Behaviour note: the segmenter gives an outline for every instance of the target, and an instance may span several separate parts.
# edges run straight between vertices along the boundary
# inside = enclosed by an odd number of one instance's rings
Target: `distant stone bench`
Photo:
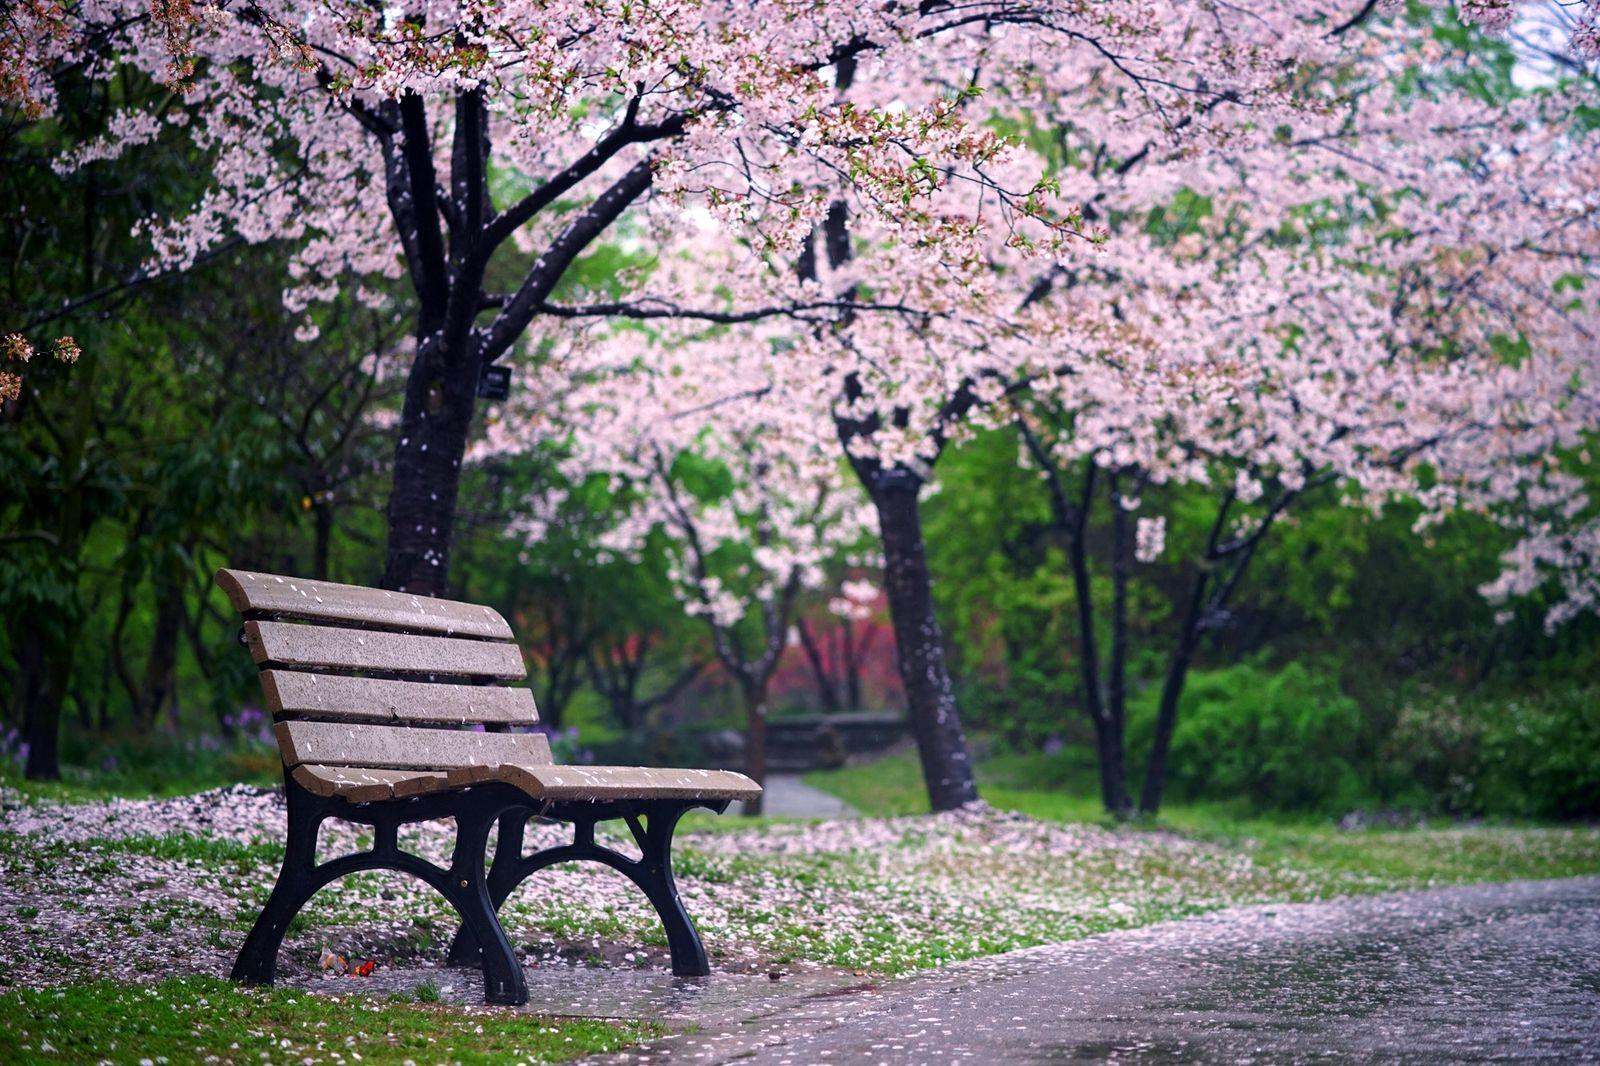
[[[463,918],[448,956],[453,965],[482,965],[487,1002],[522,1005],[528,998],[523,972],[496,916],[499,908],[522,880],[548,865],[575,860],[599,861],[625,874],[644,892],[664,923],[675,975],[702,976],[710,970],[698,933],[679,899],[671,870],[670,846],[678,818],[694,806],[724,811],[730,802],[760,795],[760,787],[742,774],[713,770],[555,765],[545,735],[523,731],[538,721],[531,691],[504,683],[525,678],[524,660],[503,617],[488,607],[367,588],[223,568],[215,577],[245,621],[242,637],[258,666],[267,709],[272,713],[284,766],[288,811],[286,852],[277,883],[234,964],[234,980],[269,985],[275,978],[277,952],[292,917],[318,889],[349,872],[385,868],[414,875],[441,893]],[[448,869],[398,848],[399,825],[453,817],[458,835]],[[329,817],[373,826],[372,849],[317,863],[319,824]],[[532,817],[573,823],[572,843],[524,855],[525,826]],[[595,842],[595,824],[607,819],[623,819],[641,851],[637,860]],[[487,860],[488,833],[499,823],[493,865]]]

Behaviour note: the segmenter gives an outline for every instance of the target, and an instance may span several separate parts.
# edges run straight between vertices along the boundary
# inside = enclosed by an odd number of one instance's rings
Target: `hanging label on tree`
[[[483,368],[477,388],[477,397],[490,400],[504,400],[508,397],[511,372],[508,366],[488,365]]]

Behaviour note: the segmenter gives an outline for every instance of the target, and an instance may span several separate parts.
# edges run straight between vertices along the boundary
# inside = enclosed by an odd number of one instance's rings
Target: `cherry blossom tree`
[[[1121,572],[1160,551],[1161,519],[1133,514],[1144,483],[1218,478],[1218,462],[1244,471],[1222,514],[1194,616],[1237,578],[1210,585],[1214,564],[1243,565],[1280,510],[1318,479],[1348,481],[1365,500],[1426,490],[1430,508],[1489,506],[1486,486],[1523,472],[1552,485],[1562,477],[1541,455],[1535,425],[1559,426],[1545,442],[1570,446],[1593,417],[1562,378],[1582,364],[1587,313],[1560,306],[1555,280],[1591,255],[1591,150],[1562,117],[1569,104],[1550,94],[1487,101],[1470,88],[1490,68],[1472,55],[1446,57],[1416,26],[1374,22],[1370,5],[1354,13],[1276,12],[1233,37],[1208,38],[1216,55],[1260,60],[1211,64],[1194,76],[1194,52],[1175,47],[1186,81],[1159,60],[1110,51],[1101,37],[1039,57],[1022,33],[991,32],[979,50],[993,93],[949,76],[948,54],[885,70],[868,57],[834,71],[841,100],[938,89],[1025,141],[1004,162],[1028,170],[1050,165],[1074,226],[1100,246],[1042,264],[1011,234],[970,232],[967,273],[952,285],[946,259],[930,261],[837,198],[794,257],[762,282],[818,306],[817,314],[708,332],[693,323],[660,323],[689,393],[661,386],[650,396],[660,418],[759,422],[810,449],[829,436],[838,442],[876,510],[903,674],[933,806],[951,807],[976,797],[931,598],[917,503],[941,453],[974,425],[1006,423],[1020,410],[1053,411],[1066,437],[1037,444],[1035,463],[1074,457],[1101,471],[1115,499]],[[736,255],[699,235],[663,268],[678,288],[725,277]],[[1120,753],[1124,647],[1112,648],[1108,687],[1088,700],[1106,751]],[[987,190],[952,170],[929,189],[929,207],[973,218]],[[1206,227],[1161,234],[1168,218],[1204,202]],[[1540,357],[1508,367],[1502,341],[1532,335]],[[1124,784],[1107,789],[1111,809],[1131,810]],[[1145,44],[1164,33],[1140,27],[1129,36]],[[1266,514],[1241,517],[1252,495]],[[1192,645],[1171,687],[1179,692]]]
[[[214,156],[215,184],[186,217],[149,220],[153,269],[182,269],[228,239],[297,241],[287,300],[304,309],[359,278],[409,276],[417,307],[416,350],[398,430],[386,584],[427,592],[444,587],[458,484],[482,373],[528,335],[601,317],[652,320],[672,353],[709,322],[726,328],[698,339],[692,377],[721,381],[714,409],[798,444],[766,452],[840,446],[876,511],[903,678],[934,807],[952,807],[977,796],[930,594],[918,501],[944,448],[1015,392],[1054,388],[1069,366],[1127,331],[1128,301],[1107,300],[1107,288],[1146,300],[1132,329],[1179,322],[1205,264],[1124,238],[1196,180],[1230,190],[1267,220],[1383,175],[1389,152],[1451,160],[1460,130],[1505,117],[1415,106],[1378,133],[1349,121],[1351,98],[1384,115],[1382,75],[1408,72],[1373,26],[1378,5],[1295,2],[1247,12],[1176,3],[915,5],[439,4],[420,11],[384,11],[342,0],[161,6],[159,19],[131,0],[91,4],[34,3],[9,10],[0,58],[4,94],[36,116],[51,113],[56,78],[130,73],[183,86],[182,105],[119,113],[109,133],[62,158],[66,169],[165,137],[189,137]],[[572,266],[609,233],[652,250],[647,263],[617,282],[622,295],[572,292]],[[1449,209],[1447,231],[1491,218],[1436,196],[1415,200],[1411,212]],[[1366,58],[1377,73],[1353,93],[1340,78]],[[1498,25],[1500,4],[1473,4],[1468,14]],[[1169,331],[1162,352],[1188,339]]]
[[[1077,196],[1062,197],[1056,213],[1065,229],[1089,240],[1041,249],[1025,229],[973,223],[990,216],[1034,218],[1042,208],[995,197],[993,189],[1025,187],[1046,160],[1012,137],[1008,145],[944,170],[926,170],[914,201],[922,214],[947,220],[939,245],[906,236],[904,220],[873,209],[837,178],[827,193],[826,213],[796,248],[774,243],[767,253],[760,302],[808,309],[782,320],[742,321],[720,290],[743,256],[700,230],[667,245],[650,285],[701,294],[678,303],[726,305],[725,330],[707,336],[700,324],[665,319],[656,326],[673,352],[694,343],[693,397],[656,392],[661,418],[701,411],[722,422],[759,423],[811,450],[832,439],[865,489],[877,517],[901,674],[932,806],[944,810],[975,800],[977,792],[933,602],[921,527],[920,497],[939,456],[970,414],[1001,397],[1035,346],[1029,322],[1046,311],[1040,297],[1104,235],[1085,228]],[[1033,111],[1082,107],[1117,138],[1114,150],[1179,168],[1190,153],[1237,138],[1261,141],[1260,117],[1316,109],[1285,73],[1307,57],[1341,47],[1329,31],[1348,20],[1309,5],[1238,22],[1214,19],[1205,9],[1175,9],[1168,19],[1144,8],[1108,6],[1089,17],[1019,18],[1020,23],[923,41],[915,51],[862,53],[832,65],[833,109],[864,114],[884,100],[934,100],[938,113],[1026,131]],[[613,352],[598,356],[601,364],[617,365],[627,357]],[[1008,86],[1002,94],[985,94],[986,84]]]
[[[831,563],[863,540],[863,516],[859,499],[840,484],[838,463],[827,449],[796,449],[769,426],[753,423],[708,426],[694,417],[664,417],[658,402],[663,386],[679,404],[717,396],[671,374],[629,363],[590,369],[557,398],[532,398],[532,403],[560,412],[563,423],[574,427],[606,426],[606,432],[575,432],[566,465],[572,483],[602,472],[624,510],[617,522],[595,539],[600,550],[622,560],[636,559],[664,534],[670,581],[685,613],[704,622],[716,661],[738,689],[745,719],[745,772],[759,783],[766,774],[766,725],[770,686],[790,642],[803,592],[826,586]],[[509,417],[511,432],[488,439],[479,450],[522,447],[516,431],[528,420]],[[516,530],[534,542],[546,536],[544,519],[537,513]],[[541,502],[546,514],[562,502],[553,494]],[[759,800],[745,804],[745,814],[760,814]],[[636,339],[619,355],[637,353]]]
[[[619,222],[654,199],[664,207],[643,223],[657,241],[692,218],[713,217],[741,239],[748,255],[729,281],[737,316],[756,317],[796,309],[764,304],[761,286],[743,284],[770,250],[797,242],[844,183],[857,209],[901,230],[902,239],[937,257],[975,223],[923,212],[919,192],[942,167],[979,166],[1001,148],[991,131],[967,129],[948,106],[840,107],[822,70],[862,55],[907,54],[946,36],[969,42],[993,19],[1055,20],[1052,12],[1009,5],[756,5],[686,2],[454,3],[387,9],[358,0],[277,0],[146,5],[142,0],[38,1],[7,8],[0,45],[0,95],[36,122],[52,117],[61,79],[126,77],[169,82],[178,93],[115,113],[104,134],[70,149],[56,163],[63,172],[164,139],[187,138],[212,161],[211,185],[186,214],[148,219],[142,227],[153,251],[140,276],[188,268],[231,240],[296,242],[285,301],[307,311],[342,288],[406,275],[414,292],[416,345],[397,433],[385,585],[429,593],[445,588],[460,472],[484,369],[506,355],[534,320],[618,315],[693,316],[669,291],[626,307],[563,290],[574,263]],[[1039,218],[1027,240],[1048,242],[1058,227],[1022,184],[1015,197],[991,183],[995,197],[1013,208],[997,223],[1020,232],[1019,219]]]
[[[1251,159],[1231,148],[1185,175],[1182,191],[1192,217],[1174,226],[1172,204],[1139,206],[1114,189],[1106,199],[1146,231],[1116,234],[1101,261],[1055,303],[1080,323],[1060,336],[1072,356],[1033,371],[1018,424],[1026,459],[1044,477],[1078,591],[1085,703],[1100,738],[1103,799],[1113,813],[1131,813],[1122,742],[1128,649],[1126,593],[1132,567],[1161,553],[1163,518],[1134,516],[1148,484],[1185,483],[1216,486],[1220,505],[1194,567],[1165,676],[1139,807],[1147,815],[1159,810],[1168,750],[1187,673],[1203,636],[1227,624],[1226,610],[1263,538],[1310,489],[1332,484],[1376,510],[1395,497],[1421,501],[1426,525],[1458,509],[1487,514],[1525,535],[1490,596],[1526,593],[1552,571],[1570,596],[1551,613],[1552,625],[1593,603],[1583,517],[1594,509],[1564,462],[1600,428],[1595,340],[1600,327],[1593,291],[1597,248],[1594,138],[1571,116],[1593,86],[1567,85],[1510,99],[1462,91],[1483,86],[1478,56],[1397,50],[1393,38],[1375,33],[1368,62],[1341,74],[1350,90],[1340,123],[1308,139],[1290,132],[1269,158]],[[1109,652],[1098,649],[1085,546],[1086,517],[1096,505],[1109,508],[1112,596]],[[1390,90],[1397,68],[1413,81],[1415,95]]]

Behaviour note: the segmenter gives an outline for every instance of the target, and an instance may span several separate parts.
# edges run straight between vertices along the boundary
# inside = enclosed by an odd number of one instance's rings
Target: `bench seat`
[[[761,788],[741,773],[713,770],[575,765],[483,765],[436,771],[380,769],[330,765],[302,764],[294,768],[293,779],[314,794],[363,803],[452,790],[490,781],[502,781],[519,789],[537,802],[612,802],[620,800],[660,800],[667,799],[721,801],[747,800],[760,794]]]

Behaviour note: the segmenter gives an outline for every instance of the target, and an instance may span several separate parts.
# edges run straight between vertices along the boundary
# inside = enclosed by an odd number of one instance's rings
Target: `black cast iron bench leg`
[[[497,919],[485,872],[485,852],[489,831],[506,806],[493,798],[465,792],[424,802],[395,801],[396,806],[374,805],[358,819],[374,825],[374,846],[370,851],[346,855],[318,865],[315,861],[315,843],[320,823],[338,810],[289,781],[287,787],[289,810],[286,856],[274,889],[239,953],[230,976],[238,983],[269,986],[275,980],[277,955],[291,920],[317,890],[339,877],[362,870],[389,869],[414,875],[438,891],[457,911],[476,944],[489,946],[476,959],[483,969],[486,1002],[521,1006],[528,1000],[524,973]],[[458,833],[450,867],[446,870],[397,848],[397,830],[402,821],[423,820],[453,815]]]
[[[230,976],[233,981],[250,985],[271,985],[275,982],[277,954],[290,922],[319,887],[314,880],[316,839],[325,813],[309,794],[290,781],[285,784],[288,809],[285,853],[277,880],[267,901],[252,927],[235,961]]]
[[[667,938],[674,976],[707,976],[711,971],[701,938],[678,893],[671,867],[671,845],[677,822],[690,809],[701,805],[717,811],[727,805],[690,801],[661,801],[641,806],[648,821],[641,823],[635,814],[624,816],[640,848],[641,858],[635,861],[594,842],[595,818],[568,815],[574,826],[574,842],[523,857],[524,828],[531,812],[510,812],[502,817],[495,861],[488,874],[487,887],[496,912],[523,880],[547,866],[563,862],[585,860],[601,862],[628,876],[643,892],[659,916]],[[452,941],[447,964],[454,966],[476,966],[481,953],[471,932],[464,924]]]

